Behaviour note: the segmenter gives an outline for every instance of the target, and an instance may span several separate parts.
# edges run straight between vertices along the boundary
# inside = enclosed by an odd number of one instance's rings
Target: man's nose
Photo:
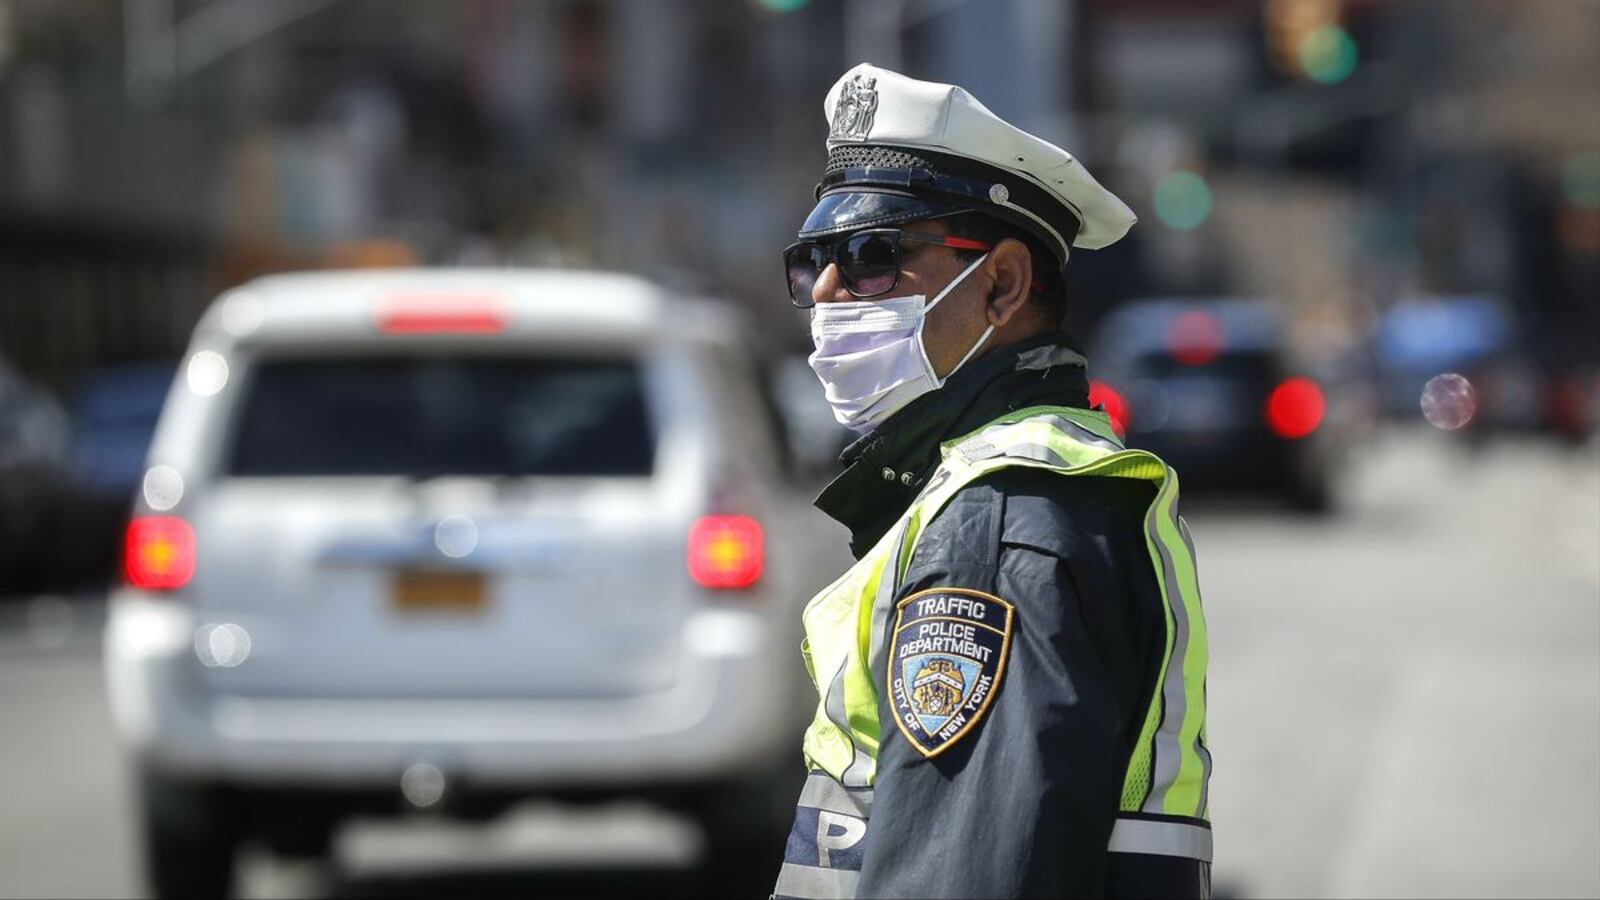
[[[815,281],[812,291],[813,303],[848,302],[856,299],[844,286],[835,263],[830,262]]]

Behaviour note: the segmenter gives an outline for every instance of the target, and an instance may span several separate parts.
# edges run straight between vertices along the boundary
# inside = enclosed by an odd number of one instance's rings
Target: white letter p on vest
[[[825,868],[830,867],[830,851],[848,849],[854,846],[866,835],[866,823],[855,817],[820,810],[816,840],[818,849],[819,865]],[[843,830],[834,834],[835,827]]]

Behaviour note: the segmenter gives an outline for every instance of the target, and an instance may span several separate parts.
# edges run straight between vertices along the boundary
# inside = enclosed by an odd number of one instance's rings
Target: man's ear
[[[1025,244],[1013,238],[1005,238],[996,243],[988,261],[994,283],[984,309],[989,323],[998,328],[1003,327],[1021,311],[1027,302],[1033,281],[1032,256]]]

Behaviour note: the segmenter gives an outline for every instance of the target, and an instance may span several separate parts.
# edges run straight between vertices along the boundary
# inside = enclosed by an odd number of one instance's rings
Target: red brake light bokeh
[[[1114,389],[1103,382],[1091,379],[1089,383],[1088,399],[1091,407],[1102,407],[1110,420],[1112,427],[1119,436],[1125,436],[1129,411],[1123,397]]]
[[[1294,377],[1281,382],[1269,395],[1265,409],[1265,416],[1268,427],[1278,436],[1289,439],[1303,438],[1316,430],[1322,421],[1325,411],[1325,399],[1322,391],[1315,382],[1303,377]]]
[[[749,587],[759,580],[763,567],[763,535],[761,525],[752,517],[736,515],[713,515],[700,518],[691,528],[688,539],[687,565],[691,578],[702,586],[715,589],[736,589]]]
[[[184,587],[193,577],[196,559],[194,534],[190,525],[181,518],[169,516],[140,516],[130,521],[126,531],[124,550],[124,575],[132,587],[156,590],[172,590]]]
[[[1193,366],[1204,365],[1216,359],[1221,352],[1224,341],[1222,325],[1213,315],[1199,311],[1191,311],[1179,315],[1172,320],[1167,332],[1168,352],[1179,363]]]

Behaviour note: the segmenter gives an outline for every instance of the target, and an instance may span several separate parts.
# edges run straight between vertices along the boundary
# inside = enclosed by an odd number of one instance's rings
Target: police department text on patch
[[[991,595],[966,589],[940,588],[917,593],[898,602],[888,670],[890,705],[901,733],[925,756],[932,757],[946,749],[975,726],[990,704],[1003,674],[1014,617],[1012,604]]]

